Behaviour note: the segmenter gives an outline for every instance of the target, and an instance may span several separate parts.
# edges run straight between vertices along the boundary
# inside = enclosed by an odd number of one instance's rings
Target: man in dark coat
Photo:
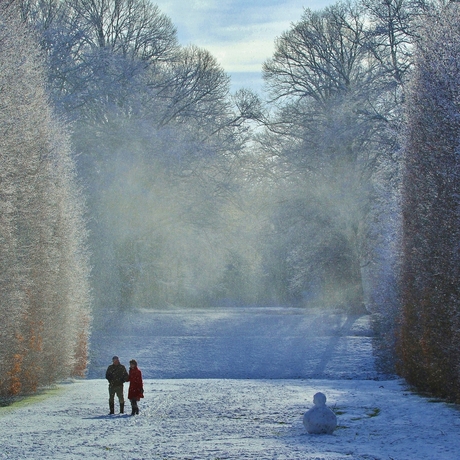
[[[120,414],[124,413],[124,407],[123,384],[129,380],[129,376],[125,366],[121,364],[118,357],[114,356],[112,359],[112,364],[108,366],[106,373],[106,378],[109,383],[109,400],[110,414],[114,414],[114,399],[116,393],[120,404]]]

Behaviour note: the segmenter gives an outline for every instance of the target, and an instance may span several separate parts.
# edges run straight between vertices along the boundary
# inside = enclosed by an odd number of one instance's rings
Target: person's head
[[[131,361],[130,359],[129,365],[130,363],[130,368],[136,368],[137,366],[137,361],[133,359]]]
[[[121,364],[120,363],[118,356],[113,356],[112,360],[113,364],[117,365]]]

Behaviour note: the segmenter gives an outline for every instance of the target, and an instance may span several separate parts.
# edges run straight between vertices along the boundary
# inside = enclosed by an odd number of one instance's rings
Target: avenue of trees
[[[23,97],[11,103],[15,110],[32,105],[24,100],[28,90],[47,109],[22,112],[21,132],[37,132],[34,123],[43,123],[44,134],[36,137],[47,145],[20,149],[20,155],[33,155],[27,163],[19,159],[15,138],[1,150],[9,154],[2,171],[3,208],[11,210],[2,216],[9,240],[4,238],[5,283],[12,289],[4,296],[5,308],[14,308],[18,324],[55,324],[64,318],[71,329],[65,368],[78,362],[69,355],[84,357],[91,291],[95,329],[122,309],[143,308],[286,304],[337,309],[350,313],[371,312],[376,335],[375,350],[381,368],[404,376],[411,384],[444,397],[458,399],[458,274],[458,158],[459,5],[441,0],[348,0],[317,11],[305,9],[301,18],[276,39],[274,55],[263,64],[264,96],[243,89],[231,94],[229,77],[208,50],[179,44],[173,22],[148,0],[16,0],[17,19],[5,13],[1,19],[13,30],[1,45],[3,90]],[[19,65],[7,43],[20,42],[39,76],[22,73],[24,89],[7,90]],[[9,328],[0,339],[6,343],[36,343],[22,331]],[[50,322],[45,320],[53,309],[45,296],[54,293],[64,310]],[[10,262],[11,244],[20,262],[30,264],[23,268]],[[11,369],[27,358],[8,355]],[[4,108],[5,123],[18,119]],[[17,193],[12,185],[29,181]],[[23,292],[6,278],[14,276]],[[71,326],[78,316],[83,329]],[[41,163],[39,181],[34,166]],[[4,380],[2,392],[12,386]],[[89,287],[88,266],[93,268]],[[57,118],[70,128],[63,130]]]

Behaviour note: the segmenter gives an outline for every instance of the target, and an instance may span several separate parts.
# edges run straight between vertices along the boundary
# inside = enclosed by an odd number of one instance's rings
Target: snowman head
[[[318,406],[324,406],[326,403],[326,397],[323,393],[319,392],[315,394],[313,400],[314,404]]]

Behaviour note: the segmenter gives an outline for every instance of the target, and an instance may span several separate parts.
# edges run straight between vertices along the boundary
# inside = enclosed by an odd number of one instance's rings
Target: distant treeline
[[[148,0],[19,0],[3,3],[5,12],[17,8],[19,18],[2,17],[15,32],[7,39],[20,42],[34,63],[39,61],[34,40],[38,40],[45,65],[39,78],[24,76],[24,89],[12,107],[33,107],[25,98],[28,90],[48,108],[37,118],[48,130],[38,137],[52,153],[43,155],[44,147],[30,149],[39,160],[30,160],[32,169],[18,168],[28,181],[34,171],[44,180],[43,193],[50,198],[52,224],[74,226],[72,231],[45,230],[32,220],[48,202],[30,185],[17,191],[8,184],[3,200],[14,197],[2,219],[15,225],[14,245],[20,263],[40,264],[22,272],[34,281],[17,283],[26,294],[2,299],[24,326],[29,320],[14,306],[35,302],[26,310],[35,324],[46,323],[50,304],[42,300],[47,292],[58,301],[66,322],[79,337],[68,335],[74,355],[84,357],[88,322],[88,265],[83,215],[87,220],[95,327],[103,327],[104,319],[122,309],[280,304],[343,309],[351,313],[371,312],[376,333],[375,352],[382,369],[398,373],[419,388],[455,400],[459,399],[458,339],[458,159],[459,5],[442,0],[362,0],[340,2],[316,12],[306,8],[301,18],[275,40],[275,54],[262,65],[266,91],[261,96],[243,88],[231,95],[228,76],[209,52],[195,46],[180,46],[173,22]],[[22,122],[5,112],[8,133],[38,133],[33,121]],[[24,63],[3,59],[0,78],[12,85],[7,72],[20,75]],[[21,332],[10,350],[39,348]],[[68,124],[69,139],[52,114],[43,91],[43,80],[53,113]],[[72,274],[65,287],[51,287],[58,260],[60,283]],[[9,357],[13,374],[25,360]],[[71,326],[81,313],[83,328]],[[33,40],[17,21],[21,20],[34,35]],[[11,59],[14,53],[2,45],[1,51]],[[18,166],[18,156],[3,148]],[[23,211],[29,202],[35,212]],[[46,273],[42,285],[37,273]],[[75,176],[69,151],[77,167]],[[76,359],[65,356],[67,366]]]

